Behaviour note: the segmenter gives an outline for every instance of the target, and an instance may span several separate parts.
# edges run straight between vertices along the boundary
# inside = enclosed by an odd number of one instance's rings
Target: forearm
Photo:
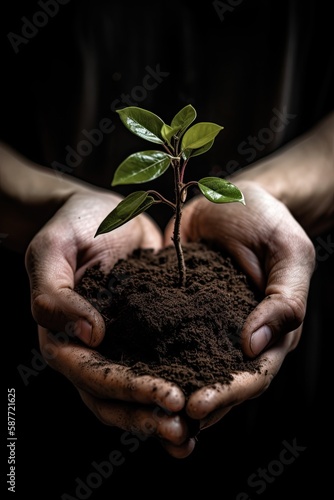
[[[19,252],[24,252],[31,239],[44,224],[73,193],[84,188],[80,183],[75,182],[65,176],[59,177],[52,171],[31,162],[4,144],[0,144],[0,232],[2,236],[2,244]]]
[[[334,225],[334,112],[310,131],[299,139],[286,146],[276,153],[242,170],[228,179],[237,185],[244,180],[254,180],[287,206],[290,211],[310,236],[314,236],[328,229]]]

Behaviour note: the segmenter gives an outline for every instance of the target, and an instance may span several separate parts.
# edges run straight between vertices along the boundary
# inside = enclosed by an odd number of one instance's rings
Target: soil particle
[[[98,350],[106,358],[115,363],[126,366],[136,375],[151,375],[164,378],[179,385],[187,397],[198,388],[218,383],[229,384],[235,374],[242,371],[254,372],[262,369],[258,361],[246,359],[239,346],[239,337],[244,321],[262,298],[260,294],[229,256],[225,255],[218,249],[204,242],[184,244],[184,251],[187,273],[186,287],[178,287],[178,276],[175,250],[172,246],[155,253],[151,250],[137,250],[126,259],[120,260],[108,275],[103,273],[98,266],[88,269],[75,290],[83,296],[102,314],[106,324],[106,336]],[[105,366],[107,361],[95,359]]]

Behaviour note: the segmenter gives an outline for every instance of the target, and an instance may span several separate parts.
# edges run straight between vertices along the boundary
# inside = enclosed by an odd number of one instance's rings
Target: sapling
[[[116,169],[111,185],[139,184],[154,180],[166,172],[168,168],[172,167],[174,179],[174,200],[167,199],[155,190],[139,191],[132,192],[117,205],[101,223],[96,232],[95,236],[112,231],[126,223],[148,209],[154,204],[165,203],[174,211],[174,224],[172,240],[176,251],[179,275],[179,285],[184,288],[186,281],[186,267],[180,237],[182,210],[187,198],[188,189],[192,186],[197,186],[202,194],[210,201],[214,203],[220,203],[239,202],[245,205],[243,193],[234,185],[227,180],[217,177],[205,177],[198,180],[184,181],[186,168],[190,159],[206,152],[211,148],[216,137],[223,127],[212,122],[202,122],[192,125],[197,115],[196,111],[192,105],[187,105],[176,114],[169,125],[155,114],[147,110],[134,106],[127,107],[117,111],[122,122],[129,131],[147,141],[161,146],[163,150],[148,150],[131,154]]]

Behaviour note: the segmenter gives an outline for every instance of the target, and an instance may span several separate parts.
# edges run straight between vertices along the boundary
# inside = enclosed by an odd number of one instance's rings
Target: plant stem
[[[183,251],[180,238],[180,231],[182,212],[182,208],[183,204],[181,198],[181,194],[182,184],[180,181],[180,163],[178,159],[177,161],[173,162],[174,175],[175,191],[175,215],[173,237],[172,239],[175,247],[178,262],[179,278],[179,286],[184,288],[186,281],[186,270]]]
[[[164,197],[158,192],[154,190],[148,190],[147,193],[149,194],[153,194],[156,196],[157,196],[159,202],[162,202],[168,205],[175,211],[175,204],[171,202]]]

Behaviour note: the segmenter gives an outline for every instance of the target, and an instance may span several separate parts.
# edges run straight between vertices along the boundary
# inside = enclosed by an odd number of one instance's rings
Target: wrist
[[[53,171],[29,161],[7,146],[0,144],[0,174],[1,178],[0,199],[0,216],[1,232],[6,235],[3,241],[4,246],[19,252],[24,252],[31,239],[45,223],[74,193],[86,190],[85,186],[66,177],[60,177]]]
[[[239,187],[240,183],[247,180],[255,182],[284,204],[296,219],[310,235],[315,235],[327,229],[333,225],[334,211],[334,148],[333,144],[334,128],[334,113],[308,133],[298,139],[283,147],[277,152],[245,168],[228,178]]]

